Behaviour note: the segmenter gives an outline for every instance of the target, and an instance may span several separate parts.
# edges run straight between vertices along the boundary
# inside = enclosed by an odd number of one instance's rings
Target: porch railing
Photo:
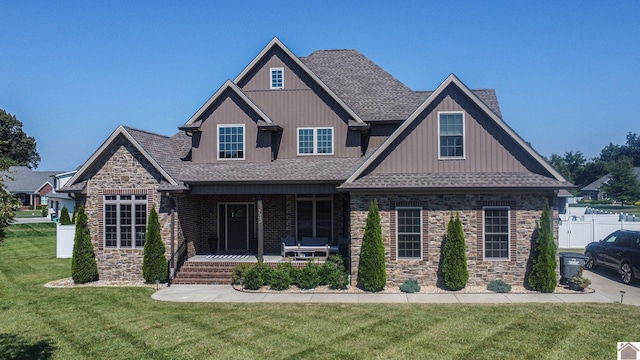
[[[184,241],[178,248],[168,261],[168,275],[167,286],[171,286],[171,284],[187,258],[187,252],[186,241]],[[172,268],[172,266],[174,263],[176,267]]]

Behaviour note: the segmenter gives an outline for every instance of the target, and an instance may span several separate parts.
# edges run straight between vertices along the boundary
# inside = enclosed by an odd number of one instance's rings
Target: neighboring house
[[[441,247],[449,219],[458,211],[464,227],[471,284],[483,284],[498,278],[513,284],[523,284],[532,243],[545,202],[549,201],[557,217],[557,192],[573,187],[503,121],[494,90],[471,90],[452,74],[433,91],[413,91],[355,50],[316,51],[306,57],[297,57],[275,37],[235,79],[226,81],[181,128],[179,133],[169,137],[120,125],[60,191],[70,192],[86,207],[100,275],[104,279],[140,279],[147,214],[153,205],[158,209],[168,256],[185,248],[189,259],[199,254],[226,253],[280,254],[281,237],[328,237],[350,259],[352,280],[355,285],[364,227],[370,202],[378,199],[387,259],[388,285],[398,285],[410,277],[426,285],[437,284]]]
[[[611,174],[607,174],[586,186],[581,189],[580,194],[585,200],[603,200],[608,199],[608,195],[601,189],[602,185],[608,183],[611,178]],[[640,180],[640,167],[634,167],[632,170],[639,182]]]
[[[78,171],[76,170],[66,172],[52,175],[53,185],[53,189],[47,194],[49,206],[49,213],[52,218],[59,218],[61,213],[62,208],[66,206],[71,216],[75,210],[75,199],[71,197],[68,193],[62,192],[56,192],[65,185],[70,178]]]
[[[51,176],[57,173],[56,171],[34,171],[28,167],[24,166],[13,166],[3,173],[5,189],[18,198],[21,202],[24,209],[34,209],[40,205],[48,205],[48,199],[47,195],[53,188]]]

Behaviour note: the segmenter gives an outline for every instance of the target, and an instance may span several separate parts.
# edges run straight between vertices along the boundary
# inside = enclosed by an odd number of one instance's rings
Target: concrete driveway
[[[615,302],[621,302],[621,291],[625,292],[622,301],[623,304],[628,304],[640,306],[640,285],[637,281],[634,285],[627,285],[622,282],[618,273],[613,270],[602,268],[596,268],[598,269],[585,270],[583,275],[591,280],[591,287],[598,293]]]

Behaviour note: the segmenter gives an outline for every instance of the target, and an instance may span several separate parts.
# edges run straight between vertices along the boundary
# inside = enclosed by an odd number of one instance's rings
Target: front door
[[[219,204],[219,231],[222,247],[228,251],[248,251],[250,242],[255,236],[255,204],[249,203],[230,203],[222,204]]]

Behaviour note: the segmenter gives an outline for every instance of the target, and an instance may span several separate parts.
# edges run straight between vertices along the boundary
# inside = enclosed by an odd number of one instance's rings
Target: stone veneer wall
[[[142,280],[143,248],[113,249],[104,247],[104,210],[103,203],[104,195],[111,195],[118,194],[147,195],[148,212],[154,205],[158,212],[161,229],[161,235],[165,244],[167,260],[170,256],[171,226],[170,216],[171,200],[156,192],[163,179],[161,175],[134,146],[129,143],[124,137],[119,137],[112,145],[104,157],[93,169],[88,175],[87,194],[78,201],[84,204],[88,217],[91,237],[98,266],[99,276],[101,280]],[[176,247],[181,241],[182,235],[177,214],[175,214],[175,237]]]
[[[467,251],[469,276],[468,285],[477,285],[482,286],[495,279],[501,279],[512,285],[524,285],[528,262],[535,230],[545,204],[545,200],[550,198],[551,194],[536,193],[538,194],[432,195],[373,195],[351,194],[351,236],[352,286],[357,284],[359,258],[370,200],[376,198],[379,204],[383,236],[386,252],[387,286],[400,286],[406,279],[415,278],[422,285],[441,285],[442,278],[438,275],[442,241],[446,234],[448,221],[455,212],[459,212],[464,231]],[[510,260],[483,260],[483,235],[483,206],[510,206]],[[422,259],[416,260],[396,259],[396,240],[395,208],[401,206],[422,207],[422,229]]]

